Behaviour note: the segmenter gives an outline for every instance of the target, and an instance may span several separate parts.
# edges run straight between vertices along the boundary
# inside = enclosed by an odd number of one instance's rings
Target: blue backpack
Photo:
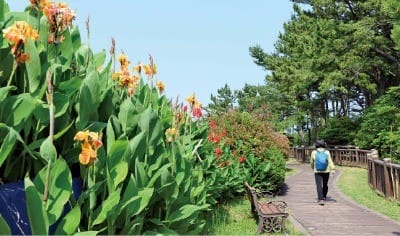
[[[321,151],[317,150],[316,152],[315,165],[315,169],[318,171],[325,171],[327,169],[328,165],[328,156],[325,150],[325,149]]]

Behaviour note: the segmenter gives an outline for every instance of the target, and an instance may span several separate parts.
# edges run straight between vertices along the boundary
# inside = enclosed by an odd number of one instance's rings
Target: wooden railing
[[[340,165],[358,167],[364,168],[368,170],[368,182],[371,188],[388,198],[393,199],[400,203],[400,165],[392,163],[389,159],[380,160],[376,150],[364,150],[356,148],[338,148],[327,148],[331,153],[332,158],[335,164]],[[296,159],[298,161],[308,163],[312,152],[316,148],[312,147],[295,147],[291,149],[291,157]]]

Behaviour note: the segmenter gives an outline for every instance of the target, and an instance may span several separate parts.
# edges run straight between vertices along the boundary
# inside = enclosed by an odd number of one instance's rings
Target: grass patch
[[[400,206],[397,202],[393,200],[389,200],[381,196],[376,192],[369,187],[368,182],[368,174],[366,169],[341,166],[337,168],[342,171],[342,173],[338,182],[338,186],[341,192],[359,204],[376,211],[382,214],[387,216],[393,220],[400,221]]]
[[[206,228],[207,228],[206,233],[209,235],[249,235],[253,236],[260,235],[256,232],[257,230],[257,218],[253,216],[251,212],[251,208],[250,203],[246,197],[243,197],[228,203],[217,206],[211,213],[210,219],[207,223]],[[295,228],[290,222],[289,220],[286,220],[285,225],[285,231],[283,235],[302,235],[302,233]],[[281,235],[283,234],[272,234],[275,235]]]

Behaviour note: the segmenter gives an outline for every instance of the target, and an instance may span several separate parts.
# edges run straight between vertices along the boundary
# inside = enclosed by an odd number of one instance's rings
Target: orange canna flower
[[[101,136],[100,134],[95,132],[91,132],[88,130],[84,131],[80,131],[75,135],[74,140],[82,141],[81,149],[82,149],[80,154],[79,155],[79,159],[80,163],[84,165],[88,165],[89,163],[93,163],[96,161],[97,157],[97,151],[101,146],[102,148],[103,144],[101,140]]]
[[[156,85],[160,93],[163,93],[165,89],[165,86],[163,82],[161,81],[157,81]]]
[[[16,62],[19,63],[24,63],[30,59],[30,57],[28,53],[21,53],[17,55],[16,58]]]
[[[151,79],[156,73],[157,75],[157,68],[153,61],[153,59],[151,55],[149,55],[149,63],[148,65],[144,65],[142,66],[144,71],[145,71],[145,73],[148,77],[148,79]]]
[[[79,156],[79,160],[81,164],[86,165],[90,163],[92,161],[96,160],[97,154],[93,149],[91,145],[87,142],[84,142],[81,146],[82,150],[80,155]]]
[[[138,73],[139,75],[141,72],[141,70],[143,65],[139,62],[138,64],[134,66],[134,71]]]
[[[20,46],[25,43],[26,43],[27,39],[37,40],[39,39],[39,35],[37,31],[32,28],[27,22],[23,21],[15,21],[14,24],[7,28],[2,30],[3,34],[3,37],[12,44],[11,52],[16,60],[17,63],[23,63],[30,59],[29,54],[23,52],[23,47]]]
[[[65,30],[65,29],[72,25],[72,21],[76,18],[76,13],[68,7],[67,3],[55,3],[51,1],[41,0],[40,3],[40,7],[43,13],[46,17],[49,24],[50,25],[49,30],[48,42],[52,44],[57,43],[63,42],[66,38],[60,34]]]

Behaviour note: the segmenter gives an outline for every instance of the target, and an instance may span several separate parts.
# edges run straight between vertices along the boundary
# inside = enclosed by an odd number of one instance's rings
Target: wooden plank
[[[324,206],[317,205],[316,190],[313,171],[308,164],[290,164],[289,167],[298,169],[299,173],[286,179],[284,188],[279,196],[279,198],[285,201],[288,205],[289,211],[293,219],[297,221],[294,225],[299,224],[308,232],[305,234],[316,235],[392,235],[400,234],[400,223],[389,219],[377,213],[358,205],[339,192],[336,183],[339,173],[330,178],[328,196],[327,200]]]

